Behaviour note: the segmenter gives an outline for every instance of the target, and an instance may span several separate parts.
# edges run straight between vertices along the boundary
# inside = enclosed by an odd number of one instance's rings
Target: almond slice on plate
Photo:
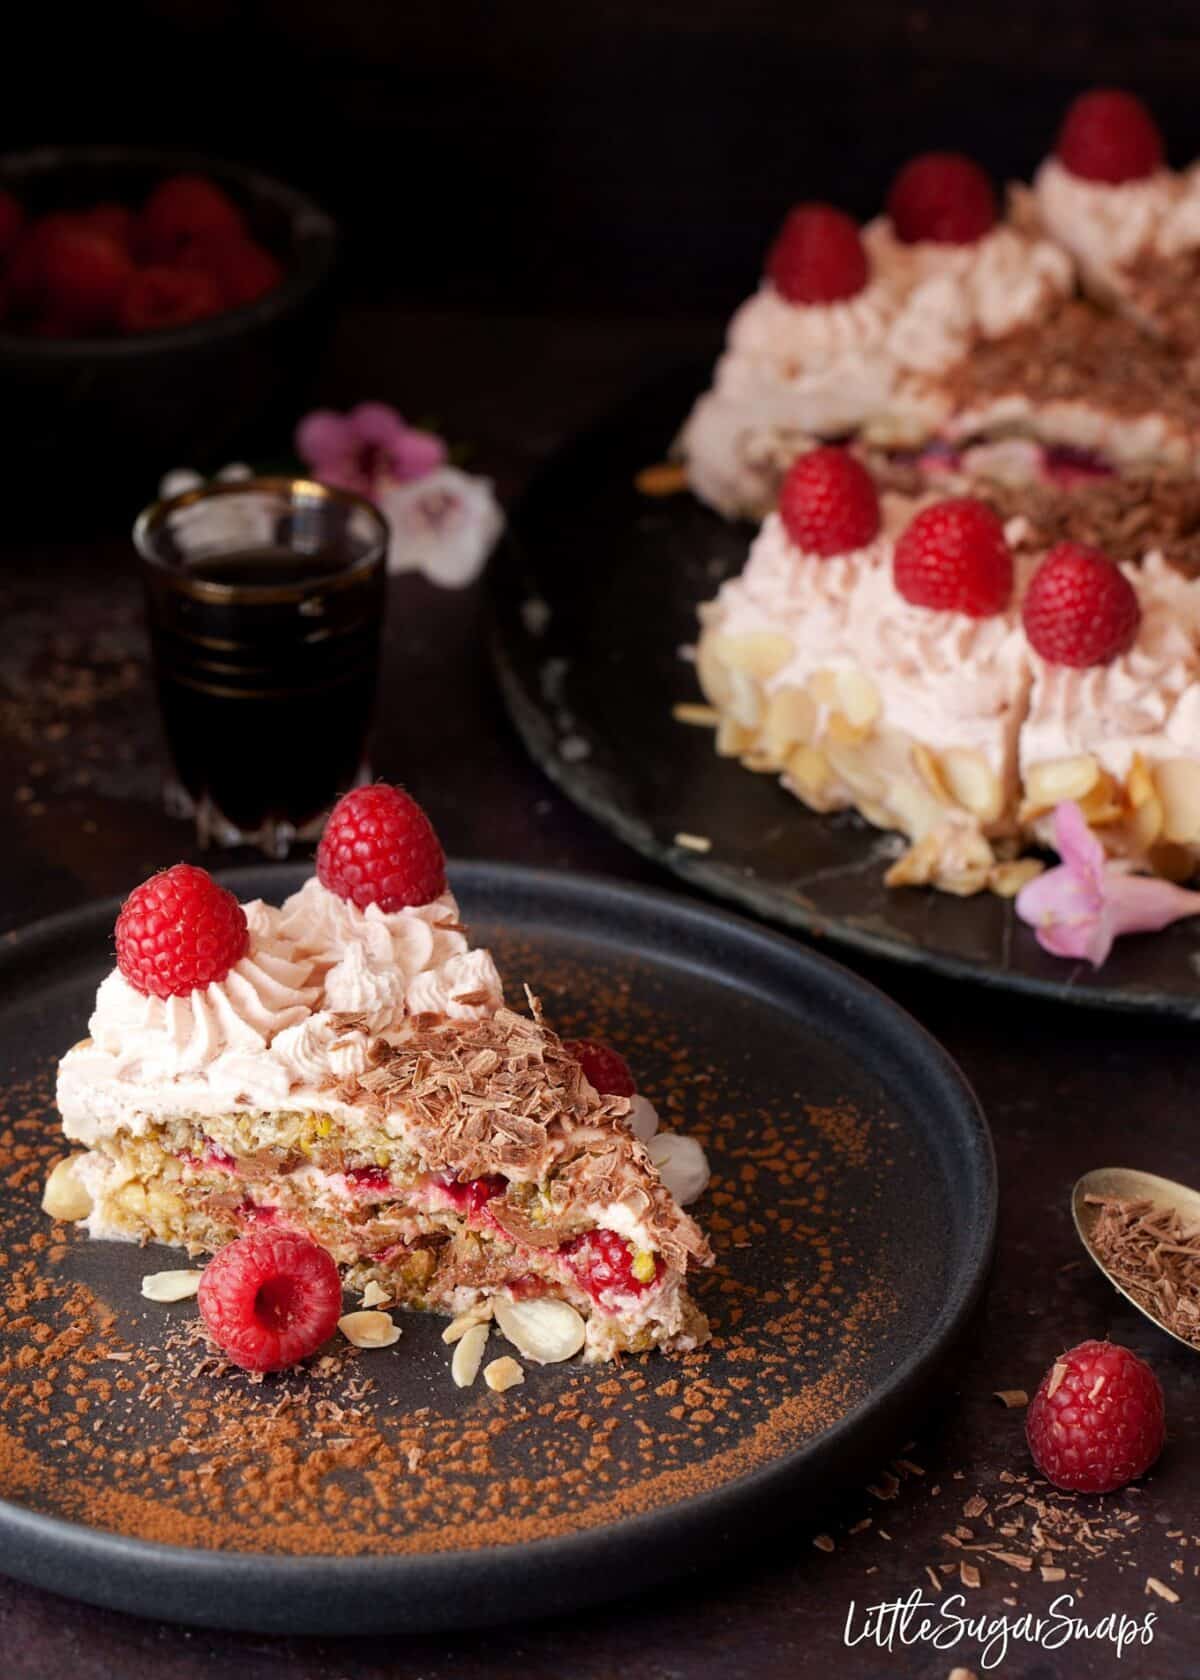
[[[570,1303],[549,1297],[520,1301],[497,1296],[493,1305],[495,1319],[506,1338],[527,1358],[538,1364],[556,1363],[570,1358],[583,1347],[586,1332],[583,1318]]]
[[[144,1298],[158,1303],[171,1303],[196,1297],[203,1271],[196,1269],[177,1269],[148,1274],[142,1278],[141,1293]]]

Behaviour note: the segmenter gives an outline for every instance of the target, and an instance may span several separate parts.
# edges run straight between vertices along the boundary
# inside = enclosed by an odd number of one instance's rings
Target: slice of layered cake
[[[954,893],[1015,892],[1041,865],[1021,852],[1054,839],[1054,811],[1074,801],[1110,856],[1180,881],[1200,865],[1200,487],[1167,480],[1139,485],[1114,479],[1090,498],[1006,488],[992,498],[878,495],[866,468],[846,451],[822,447],[795,461],[743,569],[700,609],[698,679],[717,716],[717,752],[780,777],[784,787],[819,812],[849,808],[912,842],[886,876],[892,885],[931,884]]]
[[[594,1086],[612,1062],[557,1038],[531,996],[528,1014],[505,1006],[491,955],[470,945],[445,879],[443,854],[423,812],[398,790],[375,786],[348,796],[331,816],[318,855],[318,874],[279,909],[257,902],[242,906],[203,871],[179,864],[131,893],[116,924],[117,966],[100,987],[88,1034],[59,1064],[58,1099],[67,1138],[86,1147],[67,1167],[91,1236],[163,1242],[210,1254],[253,1228],[301,1234],[328,1251],[352,1289],[373,1285],[389,1302],[456,1315],[491,1301],[547,1297],[570,1303],[585,1322],[585,1357],[599,1360],[656,1346],[687,1350],[706,1338],[705,1319],[687,1296],[687,1272],[712,1261],[705,1238],[664,1181],[693,1196],[707,1177],[697,1145],[655,1136],[655,1113],[646,1100]]]

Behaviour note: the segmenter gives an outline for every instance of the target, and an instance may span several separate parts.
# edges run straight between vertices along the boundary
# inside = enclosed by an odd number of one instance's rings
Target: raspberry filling
[[[1042,470],[1047,479],[1064,489],[1113,476],[1115,468],[1101,455],[1095,451],[1063,445],[1045,447],[1042,456]]]
[[[508,1183],[501,1175],[487,1175],[467,1182],[463,1182],[444,1176],[435,1181],[436,1187],[442,1191],[454,1208],[468,1218],[479,1215],[488,1202],[503,1194]]]
[[[392,1188],[391,1176],[386,1169],[376,1166],[347,1167],[344,1175],[350,1187],[354,1192],[365,1195],[386,1195]]]
[[[643,1295],[656,1284],[662,1269],[660,1256],[639,1253],[620,1233],[607,1228],[597,1228],[571,1240],[559,1250],[560,1256],[578,1283],[599,1303],[614,1295]]]

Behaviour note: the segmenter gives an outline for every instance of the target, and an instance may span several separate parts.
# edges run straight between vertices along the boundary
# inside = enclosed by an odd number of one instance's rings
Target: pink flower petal
[[[1059,803],[1054,813],[1055,846],[1064,865],[1078,876],[1090,879],[1098,886],[1102,883],[1106,861],[1103,845],[1091,831],[1078,804],[1072,801]]]
[[[1089,880],[1083,880],[1065,865],[1060,865],[1033,879],[1019,891],[1016,902],[1017,912],[1021,919],[1036,927],[1062,923],[1077,924],[1093,921],[1103,909],[1103,893]]]
[[[1106,882],[1105,891],[1115,934],[1146,931],[1158,931],[1177,920],[1200,914],[1200,893],[1190,891],[1168,881],[1149,876],[1122,874],[1113,871]]]
[[[446,462],[447,452],[444,442],[434,434],[415,429],[408,429],[402,441],[392,450],[392,469],[397,482],[405,483],[423,477],[439,468]]]
[[[1044,924],[1036,929],[1036,937],[1039,944],[1052,955],[1078,960],[1086,960],[1096,967],[1100,966],[1108,956],[1115,936],[1110,917],[1102,914],[1085,922]]]
[[[349,411],[345,419],[357,442],[373,445],[379,450],[392,453],[400,448],[409,432],[401,415],[389,405],[376,402],[363,402]]]
[[[294,433],[294,446],[298,455],[314,470],[319,471],[321,464],[343,458],[351,452],[354,446],[353,436],[345,418],[331,410],[315,410],[300,420]]]

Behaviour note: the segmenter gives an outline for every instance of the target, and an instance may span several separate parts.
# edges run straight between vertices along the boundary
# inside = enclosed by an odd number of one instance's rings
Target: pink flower
[[[318,481],[377,500],[389,487],[418,479],[444,464],[447,448],[435,435],[407,426],[397,411],[386,404],[366,401],[343,415],[330,410],[316,410],[300,421],[294,437],[295,449]]]
[[[1200,895],[1157,877],[1132,874],[1129,863],[1107,860],[1101,841],[1090,831],[1079,805],[1066,801],[1055,809],[1055,845],[1062,863],[1022,887],[1016,901],[1017,914],[1035,929],[1038,943],[1053,955],[1090,961],[1096,968],[1106,960],[1115,938],[1125,933],[1160,930],[1178,919],[1200,914]]]

